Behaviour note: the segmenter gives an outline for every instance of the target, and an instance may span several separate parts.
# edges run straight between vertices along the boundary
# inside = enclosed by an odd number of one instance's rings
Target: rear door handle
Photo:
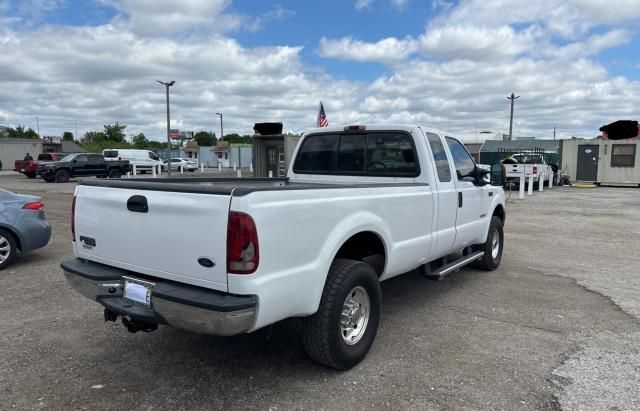
[[[458,205],[460,209],[463,205],[463,194],[462,192],[458,192]]]
[[[146,197],[139,195],[134,195],[128,199],[127,204],[127,209],[133,212],[148,213],[148,205]]]

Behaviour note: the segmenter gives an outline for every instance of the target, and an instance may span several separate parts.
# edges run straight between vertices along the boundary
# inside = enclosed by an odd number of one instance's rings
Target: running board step
[[[421,270],[421,274],[427,278],[436,281],[441,279],[447,275],[479,259],[484,255],[484,251],[477,251],[460,258],[448,263],[438,268],[439,269],[432,270],[429,263],[422,266]]]

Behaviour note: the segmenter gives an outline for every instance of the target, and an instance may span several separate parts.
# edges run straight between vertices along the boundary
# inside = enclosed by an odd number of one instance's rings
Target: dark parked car
[[[45,217],[43,209],[44,205],[40,197],[15,194],[0,188],[0,271],[8,266],[14,259],[19,250],[23,254],[45,246],[49,241],[51,234],[51,228]]]
[[[43,178],[47,182],[56,182],[63,183],[68,182],[70,178],[75,177],[95,176],[100,177],[119,178],[131,170],[130,162],[126,160],[106,161],[102,154],[86,153],[77,153],[68,155],[57,162],[52,162],[38,165],[37,174]]]

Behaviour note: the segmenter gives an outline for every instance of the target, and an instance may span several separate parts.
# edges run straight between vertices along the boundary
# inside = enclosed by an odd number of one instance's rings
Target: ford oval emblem
[[[210,259],[205,257],[200,257],[202,258],[198,258],[198,263],[202,266],[207,268],[211,268],[215,266],[215,262],[214,261]]]

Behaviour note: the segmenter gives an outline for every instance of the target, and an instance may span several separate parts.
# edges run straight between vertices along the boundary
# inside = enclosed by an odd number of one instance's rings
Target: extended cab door
[[[443,256],[449,253],[453,246],[456,236],[456,220],[458,209],[458,195],[450,164],[449,158],[442,139],[439,135],[429,132],[425,132],[428,141],[434,163],[435,183],[435,190],[433,191],[437,204],[436,211],[434,215],[434,237],[433,246],[430,256],[432,260]]]
[[[454,244],[454,248],[462,248],[479,242],[483,238],[484,223],[488,209],[489,198],[486,186],[477,186],[474,175],[475,169],[475,163],[466,149],[461,142],[451,137],[445,137],[455,168],[454,179],[458,198],[456,228],[456,238]]]

